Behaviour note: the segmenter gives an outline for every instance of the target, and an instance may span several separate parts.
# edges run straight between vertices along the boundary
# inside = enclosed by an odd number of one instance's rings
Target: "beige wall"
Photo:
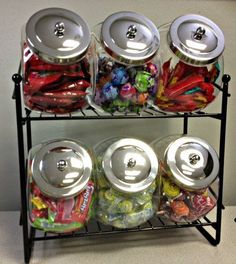
[[[20,58],[20,33],[21,27],[31,15],[40,9],[48,7],[63,7],[74,11],[81,15],[91,26],[101,21],[108,15],[117,11],[128,10],[142,13],[148,17],[157,25],[167,22],[182,14],[193,13],[204,15],[216,22],[223,30],[226,38],[225,61],[225,72],[231,75],[230,91],[232,95],[229,101],[226,146],[224,193],[224,204],[229,205],[236,205],[235,189],[236,185],[236,150],[234,138],[236,134],[236,90],[236,69],[235,65],[236,59],[235,50],[236,36],[235,32],[236,18],[236,1],[201,1],[139,0],[98,0],[69,0],[65,1],[49,0],[0,0],[0,43],[1,48],[0,71],[0,120],[1,124],[0,133],[0,149],[1,153],[0,164],[0,210],[12,210],[19,209],[20,205],[18,166],[17,147],[14,103],[11,99],[13,87],[10,76],[17,71]],[[126,120],[113,122],[97,120],[92,123],[91,121],[69,122],[39,123],[33,126],[34,144],[48,138],[61,137],[79,138],[92,145],[105,137],[113,135],[125,135],[139,137],[149,142],[157,137],[181,132],[181,122],[173,120],[162,121],[158,120],[151,120],[129,121],[129,127]],[[190,122],[191,134],[205,138],[217,149],[219,140],[219,122],[210,119],[198,120],[194,119]],[[218,99],[210,108],[217,111],[220,103]],[[92,132],[96,125],[96,132]]]

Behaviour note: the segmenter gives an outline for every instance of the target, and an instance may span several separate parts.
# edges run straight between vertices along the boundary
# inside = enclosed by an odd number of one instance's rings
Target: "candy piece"
[[[190,211],[187,205],[182,201],[178,201],[174,200],[176,201],[171,202],[170,206],[176,216],[182,217],[184,216],[188,216]]]
[[[129,83],[127,83],[123,85],[120,90],[120,97],[123,99],[131,99],[136,93],[136,89]]]
[[[90,181],[87,185],[85,190],[81,193],[79,195],[77,198],[76,203],[71,215],[72,220],[77,222],[83,224],[88,220],[89,216],[89,211],[92,204],[93,198],[92,196],[94,191],[94,186],[93,182]]]
[[[26,86],[27,92],[27,93],[31,95],[37,92],[42,88],[40,87],[46,86],[53,83],[58,82],[59,82],[62,77],[62,75],[61,73],[57,74],[49,75],[43,77],[41,76],[36,72],[31,72],[28,77],[26,81],[26,85],[29,85],[29,87]]]
[[[145,71],[139,71],[136,76],[135,79],[135,83],[134,85],[139,92],[144,93],[142,92],[147,92],[148,88],[154,86],[154,79],[150,73]]]
[[[124,112],[127,108],[128,110],[129,104],[130,106],[130,101],[122,101],[118,99],[114,100],[112,103],[112,107],[114,107],[117,111]]]
[[[196,87],[194,88],[189,90],[184,93],[184,95],[192,94],[199,91],[203,91],[202,90],[200,87]]]
[[[186,64],[180,61],[176,64],[176,65],[170,77],[170,80],[168,85],[172,85],[176,83],[177,81],[181,80],[189,66]]]
[[[72,104],[77,101],[67,98],[56,98],[52,97],[38,96],[32,96],[30,99],[31,102],[38,105],[39,106],[44,107],[42,108],[46,111],[48,107],[64,107]]]
[[[71,223],[72,221],[71,216],[72,210],[74,206],[74,198],[69,198],[67,199],[59,199],[57,202],[57,212],[55,220],[55,222],[60,223]]]
[[[192,206],[194,210],[196,215],[201,216],[202,216],[208,212],[212,209],[213,209],[216,204],[216,202],[209,196],[202,195],[196,194],[192,199]]]
[[[214,92],[214,88],[213,84],[204,82],[203,82],[199,84],[200,89],[207,95],[212,95]]]
[[[111,189],[107,190],[104,194],[105,199],[109,201],[114,201],[116,197],[114,193],[113,193]]]
[[[137,99],[137,104],[142,105],[144,105],[147,101],[148,97],[148,93],[140,93],[142,94],[138,94]]]
[[[99,75],[104,76],[109,75],[111,72],[113,68],[113,64],[112,61],[111,61],[105,57],[101,58],[100,57],[98,64],[99,71]]]
[[[163,191],[165,194],[166,195],[172,198],[173,198],[179,195],[180,193],[180,188],[168,179],[164,178],[163,177],[162,183],[163,181]]]
[[[34,221],[33,219],[38,218],[48,218],[48,210],[46,209],[39,209],[41,210],[37,209],[32,209],[31,212],[31,220]]]
[[[128,200],[125,200],[121,201],[118,205],[118,209],[119,209],[121,213],[128,213],[132,212],[133,206],[132,201]]]
[[[171,59],[170,59],[164,63],[162,67],[162,72],[161,79],[163,82],[164,87],[166,87],[168,83],[170,76],[171,72],[170,71],[170,67]]]
[[[47,207],[47,206],[40,197],[33,197],[31,200],[32,204],[38,209],[40,210],[42,209],[46,209]]]
[[[149,72],[149,74],[150,72],[152,76],[154,76],[158,73],[158,69],[157,65],[150,62],[146,64],[145,67],[145,71]]]
[[[218,62],[214,64],[213,64],[211,69],[209,73],[209,81],[211,82],[215,82],[219,76],[220,74],[220,66]]]
[[[118,95],[118,89],[111,84],[112,83],[108,83],[103,87],[102,91],[104,96],[107,100],[114,100]]]
[[[174,98],[179,95],[197,86],[199,86],[200,83],[204,82],[204,78],[202,76],[198,75],[192,75],[194,76],[189,76],[181,80],[175,84],[174,85],[170,85],[169,87],[165,89],[164,94],[166,96],[170,98]]]
[[[129,77],[126,71],[123,67],[121,67],[113,69],[112,74],[111,72],[112,78],[112,84],[116,86],[124,84],[128,81]]]

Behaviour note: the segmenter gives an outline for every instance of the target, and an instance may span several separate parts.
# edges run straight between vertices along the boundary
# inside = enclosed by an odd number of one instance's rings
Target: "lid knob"
[[[202,40],[203,36],[204,36],[206,31],[205,30],[203,27],[198,27],[193,37],[195,40]]]
[[[137,31],[137,29],[135,25],[130,25],[126,34],[127,38],[130,39],[134,39],[136,35]]]
[[[191,154],[189,157],[189,161],[191,165],[196,165],[200,160],[200,156],[196,154]]]
[[[127,167],[130,168],[134,168],[136,164],[136,160],[134,158],[130,158],[127,164]]]
[[[57,22],[55,25],[54,33],[58,38],[62,38],[64,36],[65,26],[63,22]]]
[[[68,163],[64,160],[59,160],[57,163],[57,167],[59,171],[64,171],[68,165]]]

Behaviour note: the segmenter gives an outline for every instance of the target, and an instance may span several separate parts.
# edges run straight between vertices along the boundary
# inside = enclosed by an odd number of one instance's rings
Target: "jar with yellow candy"
[[[151,145],[159,157],[160,165],[160,176],[158,183],[157,194],[155,195],[158,205],[155,207],[158,215],[163,216],[173,221],[178,222],[188,221],[189,222],[194,221],[202,217],[211,211],[216,205],[218,194],[218,177],[219,163],[217,155],[213,148],[204,140],[196,137],[174,135],[153,141]]]
[[[97,190],[96,217],[101,223],[119,228],[131,228],[143,224],[153,216],[154,212],[153,204],[152,202],[153,194],[156,188],[156,178],[158,170],[158,161],[156,155],[150,146],[144,142],[140,140],[132,138],[110,138],[99,143],[93,148],[97,158],[96,165],[95,179],[97,179]]]

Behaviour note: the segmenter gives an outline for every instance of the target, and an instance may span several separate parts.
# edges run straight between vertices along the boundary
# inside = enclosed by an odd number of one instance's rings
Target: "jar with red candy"
[[[143,15],[132,12],[118,12],[109,16],[101,23],[95,26],[93,30],[95,55],[94,62],[95,69],[93,81],[93,91],[90,98],[93,106],[98,110],[112,113],[117,111],[120,112],[140,112],[147,104],[149,99],[156,96],[159,71],[158,49],[159,47],[159,33],[153,22]]]
[[[88,105],[86,100],[87,90],[90,86],[91,72],[90,63],[91,65],[91,52],[90,43],[91,37],[89,28],[85,21],[77,14],[68,10],[60,8],[47,8],[39,11],[31,16],[27,22],[22,35],[22,60],[24,101],[27,109],[56,114],[63,114],[73,112],[84,108]]]
[[[159,157],[160,165],[160,176],[157,185],[158,185],[156,194],[154,196],[157,214],[175,222],[190,222],[195,221],[209,213],[216,205],[218,196],[218,180],[219,162],[218,157],[215,151],[205,140],[195,137],[175,135],[153,141],[151,145]]]
[[[224,36],[221,29],[211,20],[203,16],[192,14],[177,17],[172,23],[163,25],[159,28],[161,42],[160,46],[161,64],[161,74],[159,82],[157,95],[154,104],[160,110],[167,112],[194,112],[205,108],[215,99],[219,91],[214,84],[220,85],[223,72],[223,59],[222,55],[224,48]]]
[[[30,150],[28,160],[28,196],[29,218],[31,225],[35,228],[43,230],[47,232],[65,233],[77,230],[83,227],[89,220],[93,213],[94,191],[94,183],[92,175],[93,155],[91,151],[82,142],[66,139],[57,139],[42,143],[35,146]]]

